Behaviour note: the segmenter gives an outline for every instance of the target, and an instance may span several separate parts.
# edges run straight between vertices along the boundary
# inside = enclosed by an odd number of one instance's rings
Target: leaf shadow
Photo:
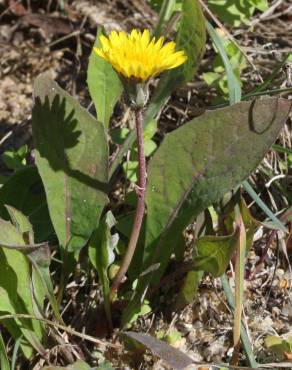
[[[66,99],[57,94],[51,102],[47,95],[43,101],[38,97],[36,97],[33,112],[33,119],[35,146],[41,157],[46,158],[52,170],[56,172],[61,171],[85,185],[92,188],[103,192],[107,192],[107,183],[101,181],[91,176],[95,176],[97,172],[96,168],[92,165],[91,175],[84,173],[78,168],[74,168],[77,162],[74,157],[76,153],[74,148],[79,145],[82,138],[82,131],[77,127],[79,123],[75,113],[75,108],[68,112],[66,108]],[[82,167],[82,162],[77,165]],[[72,151],[69,158],[68,153]]]

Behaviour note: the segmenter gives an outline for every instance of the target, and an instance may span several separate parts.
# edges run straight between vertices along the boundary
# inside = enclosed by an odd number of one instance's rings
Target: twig
[[[292,8],[291,4],[288,8],[280,12],[274,14],[270,16],[263,19],[263,21],[271,21],[271,20],[279,18],[284,15],[287,14],[289,15],[291,12]]]
[[[47,325],[55,327],[64,331],[71,335],[79,337],[83,339],[104,347],[108,346],[111,347],[116,348],[120,348],[120,346],[115,344],[97,339],[89,335],[78,332],[73,329],[70,328],[49,320],[44,318],[40,318],[32,315],[26,314],[7,314],[9,315],[4,315],[0,316],[0,321],[3,320],[20,318],[18,319],[26,319],[37,320],[42,322]]]
[[[135,251],[141,228],[145,209],[145,201],[146,179],[146,163],[144,151],[143,126],[142,108],[138,108],[135,110],[136,122],[137,142],[138,152],[139,172],[139,176],[137,190],[138,199],[134,223],[133,226],[128,247],[121,265],[119,270],[112,284],[110,292],[110,299],[111,301],[119,288],[132,260]]]
[[[20,3],[21,1],[22,0],[18,0],[14,2],[5,9],[3,11],[0,15],[0,19],[6,14],[14,7]]]
[[[233,339],[234,345],[232,357],[230,363],[232,365],[237,365],[239,360],[240,346],[241,327],[243,304],[243,296],[244,274],[245,261],[246,245],[246,233],[245,228],[238,204],[235,208],[236,221],[237,227],[239,231],[239,235],[236,248],[235,276],[235,303],[234,318]]]
[[[273,14],[275,9],[284,2],[282,1],[284,0],[279,0],[274,3],[275,4],[270,5],[268,9],[257,18],[251,21],[251,25],[253,26],[260,22],[262,20],[263,20]]]
[[[73,32],[55,40],[47,45],[48,48],[49,46],[49,48],[53,46],[70,38],[80,35],[81,31],[82,30],[75,30],[77,31],[73,31]]]

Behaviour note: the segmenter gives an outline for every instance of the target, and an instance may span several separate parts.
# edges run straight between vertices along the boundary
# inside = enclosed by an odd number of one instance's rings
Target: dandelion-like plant
[[[146,172],[146,164],[144,152],[143,135],[143,120],[142,113],[148,99],[148,89],[147,87],[149,79],[158,75],[163,71],[175,68],[181,65],[186,61],[187,57],[183,51],[176,51],[176,45],[173,41],[164,43],[164,39],[162,36],[156,41],[155,37],[151,38],[149,30],[139,31],[135,29],[129,34],[113,31],[107,36],[100,36],[101,47],[93,49],[97,54],[111,64],[114,69],[118,74],[124,86],[126,95],[135,112],[139,169],[138,183],[136,189],[138,199],[134,223],[128,247],[119,270],[114,279],[111,289],[111,299],[114,297],[127,271],[133,257],[139,236],[143,219],[145,208]]]

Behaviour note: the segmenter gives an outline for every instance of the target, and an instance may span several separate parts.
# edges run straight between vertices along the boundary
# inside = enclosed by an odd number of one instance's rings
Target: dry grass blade
[[[246,233],[244,224],[240,210],[238,204],[235,208],[236,220],[236,224],[240,231],[239,236],[237,243],[236,255],[235,270],[235,304],[234,325],[233,334],[234,348],[232,357],[231,364],[234,365],[238,364],[240,347],[241,325],[243,298],[244,272],[245,263],[246,243]]]
[[[67,326],[65,326],[44,318],[39,318],[32,315],[26,314],[16,314],[12,315],[4,315],[0,316],[0,320],[16,319],[14,318],[29,319],[36,320],[40,321],[49,326],[53,326],[54,327],[62,330],[66,332],[71,335],[76,336],[82,339],[93,343],[99,346],[104,347],[120,348],[122,346],[105,341],[100,340],[93,337],[89,335],[83,334],[72,329]]]

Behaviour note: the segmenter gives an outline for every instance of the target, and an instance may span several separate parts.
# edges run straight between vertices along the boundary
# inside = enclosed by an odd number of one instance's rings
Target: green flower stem
[[[138,153],[139,171],[138,182],[136,191],[137,191],[138,198],[135,217],[133,226],[128,247],[121,265],[119,270],[113,281],[110,292],[110,299],[112,300],[117,292],[121,284],[124,277],[127,272],[135,251],[141,228],[145,209],[145,201],[146,179],[146,163],[144,151],[143,126],[142,108],[135,108],[136,127],[137,141]]]

